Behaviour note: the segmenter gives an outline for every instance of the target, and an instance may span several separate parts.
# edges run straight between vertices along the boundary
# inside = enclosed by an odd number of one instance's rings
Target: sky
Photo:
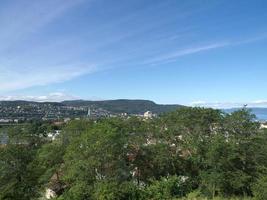
[[[40,101],[59,101],[73,99],[105,100],[110,99],[147,99],[163,104],[177,104],[212,107],[234,107],[248,104],[252,107],[267,107],[267,1],[262,0],[160,0],[21,0],[0,0],[0,100],[13,100],[18,99]]]

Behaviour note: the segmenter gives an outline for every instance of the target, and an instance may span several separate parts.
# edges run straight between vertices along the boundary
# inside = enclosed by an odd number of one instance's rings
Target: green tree
[[[253,188],[253,194],[256,200],[266,200],[267,198],[267,176],[265,175],[264,175],[260,177],[254,185]]]

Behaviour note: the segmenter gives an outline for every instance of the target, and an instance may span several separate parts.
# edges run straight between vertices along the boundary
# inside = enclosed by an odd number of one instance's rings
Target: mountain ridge
[[[87,106],[93,106],[100,107],[109,111],[117,113],[139,114],[146,112],[148,110],[158,114],[171,111],[184,106],[179,104],[158,104],[153,101],[149,100],[135,99],[117,99],[113,100],[99,100],[95,101],[89,100],[76,100],[66,101],[60,102],[65,105],[74,106],[74,105]]]

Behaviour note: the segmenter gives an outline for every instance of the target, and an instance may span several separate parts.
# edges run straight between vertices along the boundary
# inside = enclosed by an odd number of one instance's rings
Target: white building
[[[143,116],[144,118],[149,119],[153,117],[153,113],[150,111],[148,111],[144,113]]]
[[[53,132],[51,132],[47,134],[48,138],[53,141],[59,136],[61,131],[60,130],[56,130]]]
[[[70,121],[72,119],[68,118],[64,118],[64,123],[66,123]]]
[[[267,129],[267,124],[263,124],[263,122],[260,126],[260,129]]]
[[[0,123],[7,123],[12,122],[12,120],[6,119],[0,119]]]
[[[48,188],[47,188],[45,192],[45,198],[48,199],[52,199],[56,197],[57,196],[55,192],[52,190]]]

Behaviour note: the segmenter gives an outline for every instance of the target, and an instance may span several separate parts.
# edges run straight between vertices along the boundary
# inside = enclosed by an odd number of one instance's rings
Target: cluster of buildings
[[[152,118],[157,116],[149,110],[143,114],[119,113],[114,113],[99,107],[93,106],[71,106],[65,105],[58,103],[45,103],[27,102],[21,103],[9,102],[0,102],[0,124],[9,123],[18,123],[32,120],[55,121],[59,120],[67,122],[71,119],[91,118],[94,119],[105,117],[122,117],[126,118],[131,116],[135,116],[140,117],[147,119]]]
[[[151,119],[157,117],[157,114],[156,114],[151,111],[147,111],[142,114],[134,114],[129,116],[134,116],[145,119]]]
[[[67,118],[73,118],[78,117],[85,116],[87,112],[87,108],[62,106],[55,103],[45,103],[41,104],[37,103],[30,103],[21,105],[11,104],[1,104],[0,102],[0,123],[15,123],[27,121],[32,120],[55,120]]]

